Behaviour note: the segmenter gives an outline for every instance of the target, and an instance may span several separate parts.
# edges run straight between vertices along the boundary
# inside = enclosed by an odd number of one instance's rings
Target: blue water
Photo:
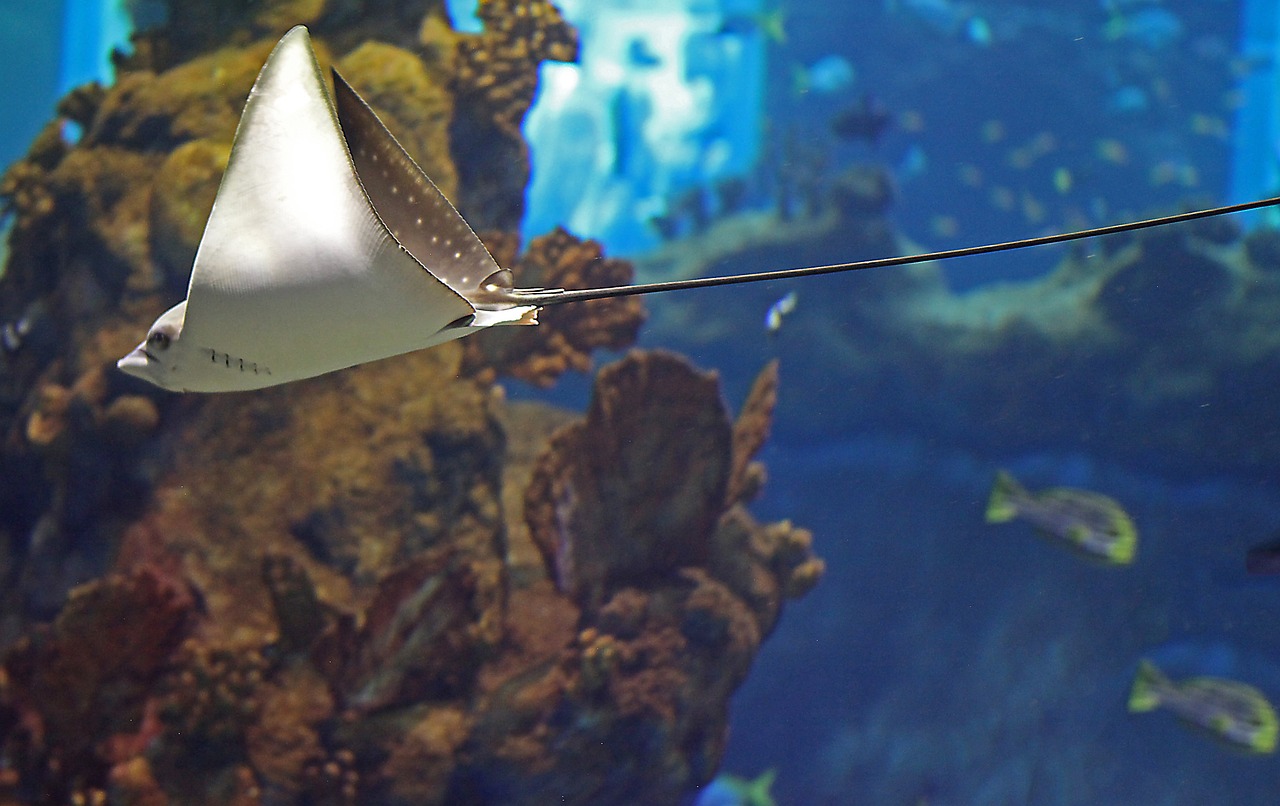
[[[58,96],[62,16],[60,3],[27,3],[20,0],[4,0],[0,5],[0,45],[6,54],[22,54],[21,59],[13,62],[18,68],[0,71],[0,98],[4,98],[5,110],[0,122],[0,164],[7,165],[24,154],[31,139],[50,118],[55,100]]]
[[[1149,656],[1177,675],[1212,674],[1249,681],[1280,703],[1280,581],[1245,578],[1243,552],[1280,526],[1280,467],[1240,477],[1184,466],[1174,479],[1159,462],[1121,461],[1109,445],[1058,438],[1035,454],[1010,454],[975,431],[962,445],[893,425],[893,413],[861,411],[857,389],[829,389],[819,369],[787,374],[787,366],[814,367],[824,345],[766,338],[759,303],[784,294],[791,286],[724,294],[712,331],[746,334],[731,348],[700,330],[666,327],[643,343],[680,350],[704,367],[721,369],[726,393],[736,407],[761,362],[777,355],[784,367],[778,434],[763,453],[770,481],[755,510],[762,519],[789,518],[813,531],[828,574],[807,598],[789,605],[736,698],[725,769],[749,777],[776,767],[779,804],[1265,804],[1280,801],[1280,758],[1246,756],[1186,730],[1165,713],[1130,715],[1124,705],[1138,660]],[[1245,3],[1222,0],[1116,1],[1122,21],[1098,3],[1075,0],[956,2],[946,0],[783,2],[787,39],[780,44],[748,31],[749,63],[763,65],[758,98],[733,100],[756,117],[719,130],[725,164],[745,172],[748,206],[770,203],[761,174],[814,159],[827,177],[860,162],[890,167],[896,191],[890,219],[903,234],[927,248],[940,249],[1112,222],[1197,200],[1216,203],[1242,191],[1232,176],[1274,173],[1277,110],[1272,62],[1238,58]],[[1120,570],[1092,565],[1039,539],[1023,524],[989,527],[981,519],[994,472],[1004,466],[1033,487],[1069,485],[1104,491],[1124,504],[1143,534],[1138,563]],[[57,18],[4,2],[0,26],[9,54],[22,50],[26,81],[7,70],[0,87],[6,106],[0,161],[14,160],[50,113],[60,62]],[[680,192],[728,174],[690,175],[672,167],[668,185],[612,172],[598,187],[626,216],[582,225],[614,252],[636,256],[662,241],[643,216]],[[948,266],[953,289],[1037,276],[1057,265],[1064,252],[1046,249]],[[832,112],[871,96],[892,112],[894,122],[878,142],[842,142],[829,131]],[[852,79],[799,91],[796,73],[833,56],[848,62]],[[572,376],[550,392],[513,388],[512,394],[581,406],[590,384]],[[546,223],[582,213],[562,184],[530,213]],[[819,412],[842,411],[842,426],[815,440],[801,425]],[[534,164],[554,146],[557,120],[541,120]],[[676,303],[653,297],[648,303],[658,321]],[[616,147],[630,124],[614,117]]]

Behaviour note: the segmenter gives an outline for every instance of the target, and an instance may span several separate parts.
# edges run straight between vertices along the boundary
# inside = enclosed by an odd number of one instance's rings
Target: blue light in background
[[[457,31],[464,33],[479,33],[483,30],[483,26],[477,15],[478,5],[478,0],[446,0],[446,9],[449,15],[453,28]]]
[[[581,52],[578,64],[543,64],[538,97],[523,126],[532,154],[533,169],[523,233],[528,239],[561,224],[577,235],[601,240],[612,253],[629,254],[656,246],[660,238],[649,219],[664,215],[681,195],[753,173],[761,147],[766,43],[764,33],[748,21],[762,13],[760,0],[656,0],[642,5],[628,0],[563,0],[557,5],[581,33]]]
[[[1234,153],[1231,182],[1231,200],[1242,202],[1280,193],[1280,63],[1280,0],[1244,0],[1241,16],[1241,31],[1239,57],[1253,68],[1240,78],[1241,103],[1236,116],[1233,145]],[[1248,215],[1255,218],[1260,217],[1274,225],[1280,222],[1274,209]]]
[[[114,71],[110,58],[113,49],[128,49],[132,25],[122,0],[65,0],[62,49],[58,80],[59,93],[63,93],[77,86],[94,81],[107,85],[114,82]]]

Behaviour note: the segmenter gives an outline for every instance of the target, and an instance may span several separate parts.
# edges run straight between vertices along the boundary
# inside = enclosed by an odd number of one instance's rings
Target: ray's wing
[[[467,223],[436,186],[400,145],[364,101],[334,69],[333,73],[337,114],[361,182],[376,211],[400,243],[437,277],[459,294],[469,298],[482,282],[499,270],[498,265]]]
[[[474,314],[473,306],[433,276],[397,243],[373,209],[358,180],[305,28],[298,26],[283,37],[264,66],[247,101],[228,165],[196,257],[189,288],[183,339],[199,349],[239,356],[270,367],[275,382],[310,376],[429,346],[460,334],[447,327]]]

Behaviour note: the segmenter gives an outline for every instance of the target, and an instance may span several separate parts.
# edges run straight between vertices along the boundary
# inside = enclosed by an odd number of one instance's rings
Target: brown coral
[[[767,364],[757,377],[733,427],[732,438],[732,459],[726,499],[726,504],[746,503],[757,495],[765,480],[765,472],[762,464],[753,459],[768,438],[777,401],[778,385],[778,363],[776,359]]]
[[[465,691],[485,648],[501,636],[484,633],[483,613],[497,603],[484,601],[498,591],[487,591],[466,559],[447,547],[423,555],[382,579],[365,615],[338,685],[347,706],[371,711],[389,705],[457,696]]]
[[[477,36],[462,38],[459,43],[455,79],[455,89],[460,98],[477,103],[485,109],[499,128],[518,138],[520,126],[536,92],[538,66],[543,60],[576,61],[578,52],[578,35],[551,2],[544,0],[481,0],[478,14],[485,25],[485,32]]]
[[[143,746],[154,735],[155,727],[146,716],[148,698],[159,673],[189,625],[195,602],[184,588],[150,569],[140,569],[130,576],[111,576],[78,588],[52,626],[34,632],[3,656],[7,698],[20,715],[26,730],[10,733],[4,755],[25,758],[28,764],[20,771],[26,787],[56,795],[104,788],[109,765],[126,748]]]
[[[256,720],[260,706],[257,693],[267,673],[267,664],[259,651],[252,647],[215,647],[189,639],[177,652],[169,670],[158,686],[160,706],[158,716],[167,729],[166,738],[169,752],[180,752],[183,758],[170,760],[181,766],[219,766],[229,759],[242,760],[245,730]]]
[[[467,342],[467,365],[472,371],[483,368],[541,386],[549,386],[565,371],[587,372],[591,367],[591,352],[600,349],[619,350],[632,344],[645,317],[643,305],[635,296],[546,307],[539,314],[539,325],[535,328],[504,329],[486,333]],[[551,233],[534,239],[523,256],[513,262],[510,238],[489,238],[497,260],[512,267],[520,287],[572,289],[628,285],[635,273],[629,261],[604,257],[599,242],[579,239],[559,227]]]
[[[731,429],[714,375],[699,373],[674,354],[636,353],[601,371],[586,420],[559,432],[540,461],[526,496],[528,523],[560,588],[581,602],[600,602],[608,585],[658,578],[683,566],[706,562],[710,535],[723,508],[729,468]]]

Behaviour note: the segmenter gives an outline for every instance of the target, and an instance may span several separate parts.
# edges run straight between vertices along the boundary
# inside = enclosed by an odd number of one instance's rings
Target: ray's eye
[[[147,344],[149,348],[161,351],[165,350],[170,346],[171,338],[169,334],[163,331],[158,330],[149,334],[147,338]]]

